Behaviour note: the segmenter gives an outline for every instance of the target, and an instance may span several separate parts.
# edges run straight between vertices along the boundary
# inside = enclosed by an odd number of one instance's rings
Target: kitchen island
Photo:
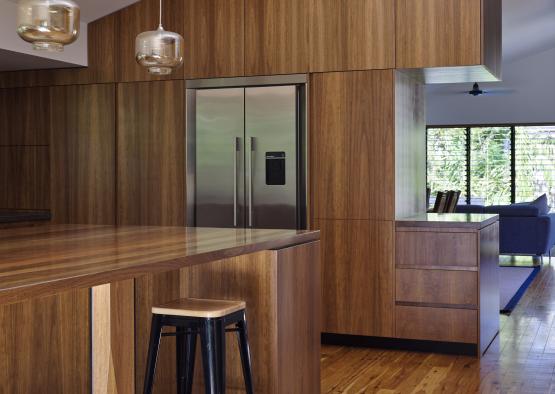
[[[320,274],[319,233],[314,231],[159,227],[71,225],[41,225],[0,230],[0,392],[19,393],[141,393],[149,334],[152,305],[183,297],[193,297],[243,300],[247,303],[255,389],[262,393],[320,393]],[[155,384],[157,393],[175,392],[175,339],[165,336],[162,343]],[[231,337],[227,342],[228,389],[241,390],[243,386],[237,347]],[[201,364],[197,362],[196,381],[201,386]]]
[[[499,253],[499,227],[497,215],[481,214],[424,214],[396,221],[396,256],[395,299],[396,333],[397,338],[439,342],[444,344],[442,351],[450,347],[453,351],[480,355],[484,353],[499,331],[499,282],[498,275]]]

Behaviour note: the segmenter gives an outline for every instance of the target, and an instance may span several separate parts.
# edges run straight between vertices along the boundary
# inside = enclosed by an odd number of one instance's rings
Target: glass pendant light
[[[182,36],[177,33],[165,31],[162,26],[162,0],[160,0],[160,21],[158,29],[153,31],[142,32],[136,38],[136,61],[141,65],[148,68],[148,72],[155,75],[166,75],[171,73],[175,69],[179,68],[183,63],[183,59],[184,45]]]
[[[33,44],[34,50],[44,50],[58,52],[63,51],[64,46],[72,43],[78,38],[80,22],[80,8],[76,3],[70,0],[19,0],[18,15],[18,23],[17,33],[24,40]]]

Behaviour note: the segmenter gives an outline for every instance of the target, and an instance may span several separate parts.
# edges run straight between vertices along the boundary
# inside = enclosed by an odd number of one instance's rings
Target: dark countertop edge
[[[221,250],[202,253],[192,256],[171,259],[167,261],[153,263],[145,263],[140,265],[82,275],[70,276],[49,281],[37,281],[37,283],[0,290],[0,305],[7,305],[21,302],[35,298],[55,295],[65,291],[92,287],[138,277],[149,274],[154,273],[176,270],[192,266],[264,251],[273,251],[310,243],[320,241],[320,230],[307,230],[303,232],[287,236],[280,239],[260,241],[246,246],[239,246]]]
[[[396,228],[409,228],[413,227],[424,228],[459,228],[480,230],[498,221],[500,216],[496,214],[455,214],[458,215],[471,215],[484,217],[487,216],[486,219],[479,221],[464,222],[454,221],[448,221],[420,220],[415,217],[412,221],[411,218],[397,219],[395,224]]]

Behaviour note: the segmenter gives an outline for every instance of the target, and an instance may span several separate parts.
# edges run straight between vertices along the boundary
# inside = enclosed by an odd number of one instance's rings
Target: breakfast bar
[[[0,229],[0,392],[19,393],[51,392],[62,393],[142,393],[152,305],[185,297],[245,300],[248,319],[255,391],[262,393],[320,393],[320,259],[319,231],[166,227],[76,225],[45,225]],[[175,392],[175,338],[163,337],[155,382],[155,393]],[[237,345],[231,339],[227,344],[227,386],[230,392],[241,391],[243,383]],[[202,390],[202,368],[196,368],[195,390]]]

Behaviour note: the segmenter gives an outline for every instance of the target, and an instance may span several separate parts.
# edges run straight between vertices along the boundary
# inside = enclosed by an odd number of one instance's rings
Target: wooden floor
[[[510,316],[501,316],[501,329],[500,334],[482,359],[460,356],[328,346],[322,347],[322,393],[511,393],[534,394],[555,393],[555,258],[550,266],[546,263],[523,298]]]

